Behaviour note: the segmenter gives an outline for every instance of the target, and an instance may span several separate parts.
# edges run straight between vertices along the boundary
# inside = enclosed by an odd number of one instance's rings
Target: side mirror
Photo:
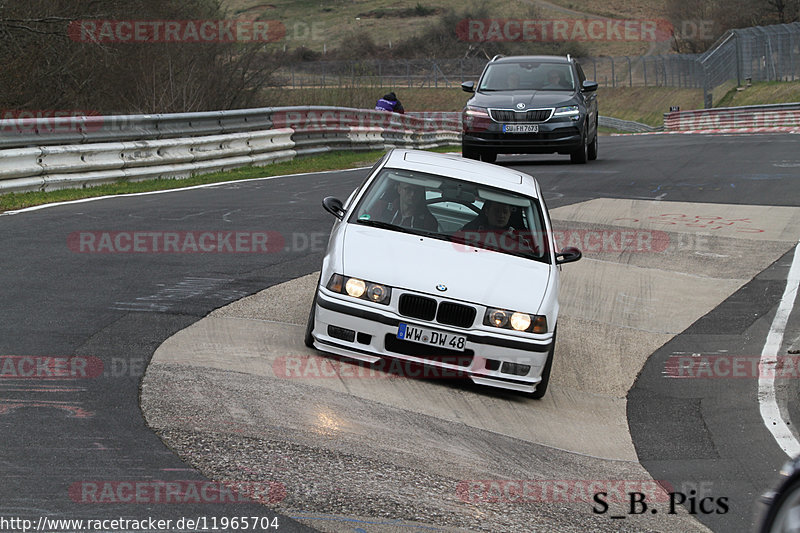
[[[587,80],[582,83],[582,91],[585,92],[592,92],[597,90],[598,88],[598,83],[594,81],[589,81]]]
[[[475,87],[475,82],[473,81],[470,81],[466,82],[462,82],[461,87],[464,92],[473,93],[475,92],[474,85]]]
[[[325,197],[322,202],[324,209],[340,220],[342,220],[345,214],[341,200],[334,197]]]
[[[580,250],[574,247],[566,247],[560,252],[556,254],[556,264],[563,264],[577,261],[582,258],[582,254]]]

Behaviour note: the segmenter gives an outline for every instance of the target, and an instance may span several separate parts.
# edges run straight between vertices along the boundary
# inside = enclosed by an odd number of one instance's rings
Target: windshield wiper
[[[409,228],[394,224],[386,222],[376,220],[366,219],[357,219],[356,223],[384,229],[387,229],[403,231],[407,231]]]
[[[398,231],[412,234],[425,236],[442,239],[442,235],[440,233],[436,232],[403,226],[377,220],[363,219],[357,219],[356,223],[373,227]]]

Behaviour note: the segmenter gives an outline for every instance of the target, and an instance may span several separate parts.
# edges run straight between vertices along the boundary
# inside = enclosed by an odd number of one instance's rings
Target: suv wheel
[[[480,160],[480,154],[476,149],[465,146],[462,143],[462,157],[467,159]]]
[[[570,154],[570,159],[571,163],[584,164],[587,162],[587,147],[585,143],[586,142],[582,142],[580,148]]]
[[[497,153],[493,152],[482,152],[481,156],[481,160],[488,163],[495,163],[495,162],[497,158]]]
[[[598,136],[596,132],[593,139],[593,140],[588,147],[588,155],[587,153],[588,160],[596,160],[598,155]]]

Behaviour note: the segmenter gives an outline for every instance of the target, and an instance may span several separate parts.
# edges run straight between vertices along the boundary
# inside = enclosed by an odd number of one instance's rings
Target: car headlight
[[[333,274],[326,286],[331,291],[342,294],[346,294],[352,297],[362,299],[381,304],[388,305],[391,298],[391,287],[380,284],[362,280],[358,278],[344,276],[340,274]]]
[[[559,107],[555,109],[553,116],[576,116],[580,114],[579,106],[575,105],[569,106]]]
[[[545,316],[537,315],[531,315],[526,313],[510,311],[502,309],[492,308],[488,308],[484,318],[484,325],[524,332],[543,333],[547,333],[547,322]]]
[[[481,118],[489,118],[489,115],[487,109],[480,107],[470,105],[464,109],[463,113],[466,117]]]

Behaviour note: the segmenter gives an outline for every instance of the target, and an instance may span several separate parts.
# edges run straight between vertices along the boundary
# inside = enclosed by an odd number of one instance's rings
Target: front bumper
[[[375,364],[383,358],[393,358],[439,370],[422,375],[434,378],[466,377],[475,383],[525,392],[533,392],[541,379],[541,374],[552,347],[552,335],[543,335],[537,340],[504,334],[500,330],[496,333],[473,328],[466,329],[402,316],[392,309],[379,309],[352,299],[340,297],[323,289],[318,289],[315,325],[313,332],[314,346],[319,350]],[[398,326],[401,322],[409,325],[467,337],[463,352],[397,339]]]
[[[499,153],[555,153],[568,154],[581,148],[584,143],[584,137],[581,130],[582,121],[562,120],[539,123],[539,133],[503,133],[502,124],[494,122],[484,122],[474,128],[466,127],[462,134],[462,144],[464,148]]]

